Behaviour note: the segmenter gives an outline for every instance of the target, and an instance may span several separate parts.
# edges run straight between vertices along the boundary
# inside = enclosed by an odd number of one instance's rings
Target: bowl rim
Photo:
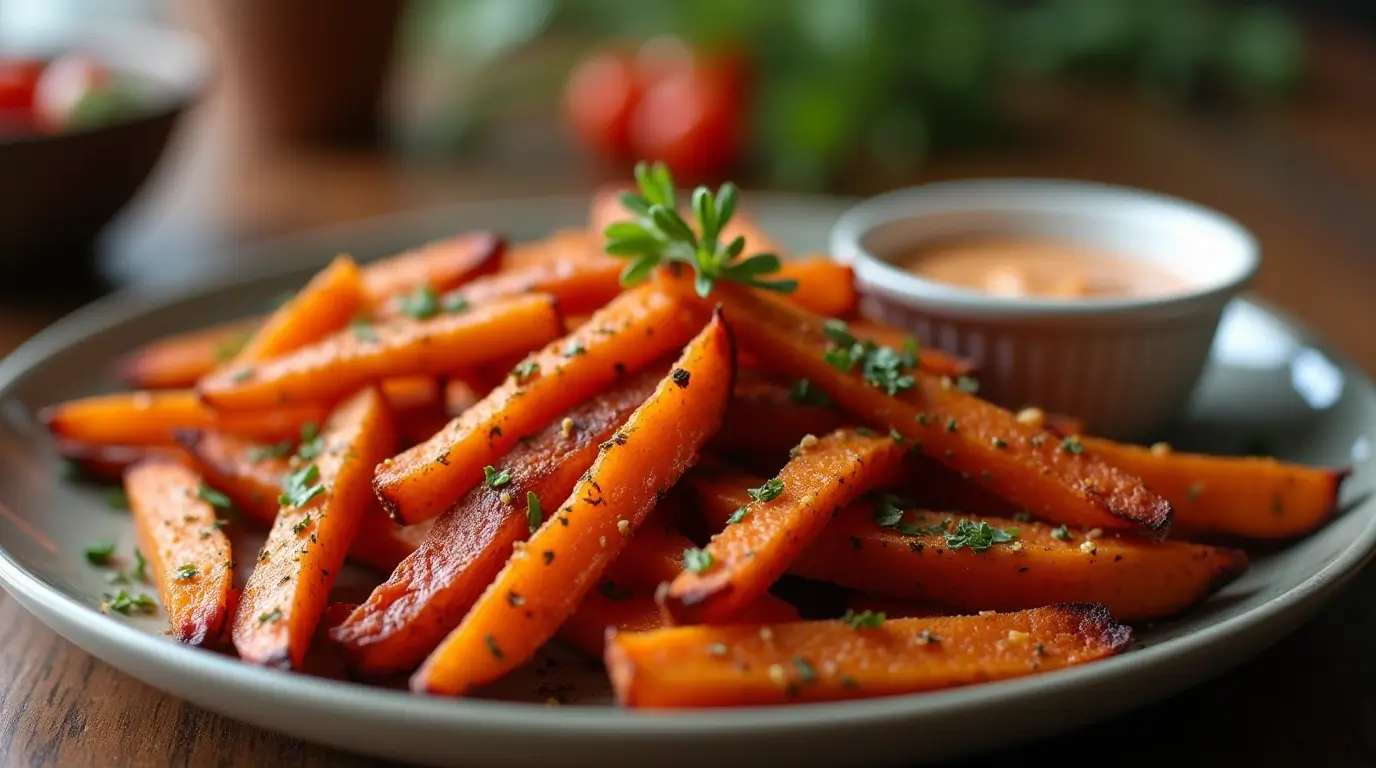
[[[949,314],[983,317],[1076,318],[1147,313],[1174,316],[1220,307],[1250,284],[1261,264],[1260,248],[1254,235],[1236,220],[1216,210],[1182,198],[1128,186],[1061,178],[1039,177],[1006,177],[941,181],[896,189],[861,201],[841,215],[830,232],[829,245],[832,258],[853,268],[861,293],[875,294],[910,307]],[[963,209],[950,204],[952,195],[974,193],[1000,197],[996,205],[972,204],[962,210],[973,212],[983,210],[1038,215],[1074,213],[1090,218],[1104,215],[1084,206],[1137,203],[1153,211],[1188,216],[1234,240],[1241,257],[1237,268],[1220,280],[1214,280],[1189,289],[1161,295],[1072,299],[1037,297],[1005,297],[922,278],[897,267],[865,248],[864,238],[872,232],[893,222],[949,213]],[[1052,206],[1041,196],[1050,191],[1072,198]]]

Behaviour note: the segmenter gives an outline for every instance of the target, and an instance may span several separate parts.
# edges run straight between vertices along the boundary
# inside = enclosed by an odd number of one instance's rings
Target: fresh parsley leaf
[[[641,162],[634,168],[638,191],[623,193],[620,198],[623,207],[635,217],[632,221],[615,222],[604,230],[606,253],[630,260],[621,275],[621,283],[628,286],[645,280],[661,262],[687,263],[694,271],[695,291],[705,299],[719,279],[762,289],[786,293],[796,290],[798,281],[789,279],[766,279],[780,271],[782,263],[775,254],[754,254],[741,259],[746,243],[740,235],[727,244],[719,241],[738,204],[739,190],[728,181],[715,192],[706,187],[697,187],[691,197],[691,207],[696,231],[678,212],[674,182],[667,167],[662,162],[651,165]]]
[[[799,656],[793,658],[792,662],[795,668],[798,672],[800,681],[806,684],[815,682],[817,679],[817,674],[813,665],[805,658]]]
[[[282,617],[282,613],[280,608],[275,608],[270,611],[262,613],[257,617],[260,624],[280,621]]]
[[[1067,526],[1063,524],[1052,531],[1050,535],[1054,538],[1061,541],[1068,541],[1073,537]]]
[[[711,553],[704,549],[690,548],[684,550],[683,557],[684,568],[689,572],[694,573],[702,573],[710,569],[714,563]]]
[[[300,440],[296,452],[297,457],[304,461],[312,461],[324,452],[324,440],[320,434],[318,425],[311,422],[302,425]]]
[[[1083,444],[1078,436],[1070,436],[1063,439],[1061,444],[1061,448],[1064,452],[1076,455],[1082,454],[1084,450]]]
[[[85,558],[90,564],[98,566],[109,566],[117,545],[112,541],[99,541],[88,545],[84,550],[84,554]]]
[[[773,500],[782,494],[785,489],[784,481],[776,477],[765,481],[760,487],[749,489],[747,492],[751,499],[757,502],[765,503]]]
[[[847,625],[855,629],[866,628],[877,628],[881,626],[886,618],[885,612],[877,612],[865,610],[858,613],[852,610],[848,609],[843,616],[842,619]]]
[[[901,523],[905,510],[914,505],[911,501],[892,494],[881,494],[876,497],[872,513],[872,517],[875,523],[881,527],[891,528]]]
[[[513,480],[509,469],[503,469],[499,471],[493,466],[489,465],[483,468],[485,483],[487,487],[495,489],[508,484]]]
[[[198,566],[194,564],[184,564],[177,569],[174,574],[174,578],[179,581],[185,581],[195,578],[200,572]]]
[[[130,569],[129,576],[137,581],[148,582],[147,571],[147,561],[140,549],[136,548],[133,550],[134,560],[134,566]]]
[[[204,483],[200,483],[197,492],[197,498],[208,503],[215,508],[227,510],[233,507],[231,500],[225,495]]]
[[[732,525],[737,524],[743,521],[748,511],[748,506],[742,505],[735,510],[727,520],[727,525]]]
[[[416,319],[421,320],[427,319],[439,314],[441,308],[438,295],[432,286],[427,284],[416,287],[412,292],[401,297],[399,304],[399,308],[402,313]]]
[[[355,318],[350,324],[349,328],[353,336],[360,341],[366,343],[378,343],[380,339],[373,324],[364,318]]]
[[[832,403],[825,393],[818,388],[808,379],[799,379],[790,386],[790,399],[797,403],[822,407],[831,407]]]
[[[532,491],[528,491],[526,496],[527,504],[527,519],[530,533],[534,534],[542,524],[543,520],[543,513],[540,502],[537,495]]]
[[[850,333],[847,323],[843,320],[833,318],[824,320],[822,331],[829,342],[838,347],[849,347],[858,344],[857,338]]]
[[[992,527],[986,522],[974,523],[968,520],[961,520],[954,529],[945,534],[947,546],[953,551],[966,547],[976,554],[984,553],[995,544],[1012,541],[1016,535],[1016,529],[1005,530]]]
[[[132,595],[125,590],[121,590],[113,595],[106,595],[101,607],[105,610],[128,615],[136,613],[151,613],[156,610],[157,604],[153,598],[145,594]]]
[[[318,468],[315,464],[311,464],[284,477],[282,484],[282,493],[279,497],[279,503],[285,506],[300,507],[304,505],[316,496],[324,492],[324,486],[318,483],[320,474]]]
[[[512,370],[511,374],[519,384],[523,384],[540,371],[540,366],[538,362],[534,360],[527,360],[518,365]]]
[[[867,345],[867,352],[862,363],[862,377],[866,382],[892,396],[914,387],[916,383],[915,377],[904,372],[909,367],[903,357],[890,348]]]

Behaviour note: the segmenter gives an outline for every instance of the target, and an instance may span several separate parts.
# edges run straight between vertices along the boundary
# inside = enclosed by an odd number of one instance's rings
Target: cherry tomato
[[[698,63],[689,71],[664,77],[646,90],[631,120],[630,140],[637,157],[649,161],[664,161],[677,178],[685,182],[706,181],[726,170],[738,160],[744,134],[742,81],[737,71],[723,63]]]
[[[36,60],[15,59],[7,60],[0,59],[0,111],[27,111],[33,108],[35,87],[44,69],[44,62]]]
[[[572,73],[565,90],[565,111],[575,133],[582,142],[606,158],[623,158],[629,155],[628,129],[632,114],[640,99],[640,88],[635,75],[632,57],[609,51],[596,54],[583,61]]]
[[[33,107],[36,121],[47,130],[60,130],[67,126],[72,112],[86,96],[105,87],[109,78],[107,71],[99,64],[88,57],[77,54],[67,54],[48,64],[44,69],[35,87]]]

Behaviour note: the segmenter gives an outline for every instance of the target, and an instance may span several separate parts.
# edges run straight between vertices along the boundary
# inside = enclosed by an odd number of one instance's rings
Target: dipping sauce
[[[1062,241],[1006,236],[973,236],[937,241],[923,245],[899,262],[907,271],[925,279],[1005,297],[1035,297],[1065,299],[1155,296],[1179,292],[1188,285],[1177,275],[1141,261]]]

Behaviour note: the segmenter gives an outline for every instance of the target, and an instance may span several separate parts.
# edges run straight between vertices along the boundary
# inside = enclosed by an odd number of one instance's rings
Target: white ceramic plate
[[[1087,666],[1018,680],[942,692],[838,704],[648,715],[607,707],[595,664],[565,657],[547,672],[512,681],[509,697],[544,699],[538,685],[574,685],[582,705],[554,707],[518,701],[449,700],[255,668],[221,655],[183,647],[161,636],[162,619],[104,616],[97,609],[108,575],[84,563],[82,547],[94,538],[117,538],[126,554],[134,543],[127,513],[108,509],[100,491],[59,481],[55,452],[32,413],[43,404],[114,387],[111,372],[117,355],[159,335],[259,311],[339,251],[370,259],[460,229],[490,228],[522,240],[584,221],[587,200],[581,197],[488,202],[372,221],[283,240],[239,254],[233,268],[254,274],[150,294],[126,293],[99,301],[51,327],[0,364],[0,581],[28,609],[80,647],[141,680],[214,711],[301,738],[374,755],[434,764],[531,765],[827,765],[900,760],[916,762],[1002,746],[1102,719],[1165,696],[1239,663],[1307,620],[1371,555],[1376,544],[1376,502],[1371,502],[1371,436],[1376,434],[1376,391],[1369,380],[1288,321],[1249,302],[1236,302],[1228,312],[1208,371],[1180,433],[1169,437],[1180,446],[1220,452],[1266,451],[1311,464],[1356,465],[1344,491],[1342,515],[1311,537],[1257,556],[1250,571],[1183,618],[1139,631],[1139,644],[1124,655]],[[845,202],[825,199],[751,196],[762,222],[798,250],[819,249]]]

